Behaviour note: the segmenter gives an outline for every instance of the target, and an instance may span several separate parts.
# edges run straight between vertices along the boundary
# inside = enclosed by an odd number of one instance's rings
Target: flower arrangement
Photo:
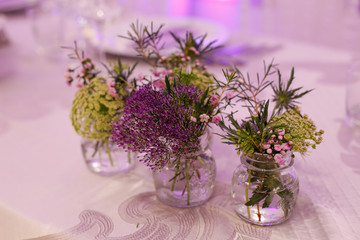
[[[301,114],[300,109],[297,105],[297,100],[313,90],[301,91],[301,87],[293,89],[291,88],[294,78],[294,67],[287,82],[283,82],[280,71],[277,68],[278,80],[277,86],[267,78],[275,72],[271,71],[277,67],[272,62],[269,66],[265,66],[264,76],[261,80],[258,74],[257,85],[252,83],[249,77],[246,79],[242,73],[237,69],[235,71],[237,76],[228,87],[235,93],[234,99],[244,102],[250,113],[249,117],[239,123],[235,120],[232,113],[228,117],[231,122],[232,127],[227,127],[223,120],[219,126],[227,133],[223,136],[229,144],[235,144],[239,154],[243,153],[251,156],[254,152],[259,153],[266,154],[269,159],[274,158],[277,164],[282,165],[283,161],[282,155],[289,151],[298,152],[304,155],[310,146],[315,149],[317,145],[321,143],[322,139],[323,130],[316,131],[316,127],[311,119],[306,115]],[[272,100],[275,104],[271,113],[269,111],[270,100],[260,100],[258,95],[268,87],[271,87],[274,93]]]
[[[167,55],[163,53],[165,49],[166,43],[162,39],[165,33],[162,30],[164,26],[163,24],[156,28],[152,22],[149,27],[138,22],[132,24],[127,36],[123,36],[123,37],[132,41],[138,54],[149,66],[153,75],[153,85],[160,89],[165,87],[165,76],[168,76],[170,81],[181,72],[183,78],[188,78],[192,85],[198,88],[203,92],[209,88],[210,92],[212,91],[215,84],[212,74],[207,71],[207,66],[201,63],[201,58],[205,56],[208,53],[222,46],[215,46],[216,40],[206,43],[206,34],[201,36],[194,36],[192,32],[187,32],[184,38],[182,38],[171,32],[168,32],[178,46],[178,51],[175,51]]]
[[[177,182],[185,179],[186,183],[182,195],[186,193],[187,205],[190,205],[190,180],[196,177],[200,179],[200,172],[193,163],[199,158],[190,157],[201,150],[200,141],[210,123],[218,124],[221,119],[219,115],[221,110],[231,103],[224,92],[227,85],[220,82],[208,72],[206,66],[202,65],[199,59],[203,54],[216,48],[212,46],[214,42],[204,45],[205,37],[194,37],[192,33],[187,33],[183,39],[170,32],[179,47],[179,52],[172,53],[167,56],[162,54],[162,25],[156,29],[153,24],[147,26],[137,23],[131,25],[131,30],[126,37],[135,43],[137,52],[150,67],[151,75],[147,77],[141,74],[140,78],[149,80],[152,84],[142,86],[127,99],[123,113],[120,119],[113,124],[112,140],[122,147],[139,153],[140,157],[139,161],[145,164],[154,171],[160,171],[166,166],[170,165],[175,167],[174,175],[166,181],[172,182],[171,191],[173,191]],[[231,82],[234,75],[224,72],[227,82]],[[221,87],[222,91],[218,91]]]
[[[112,128],[111,124],[117,120],[123,109],[126,100],[130,95],[131,91],[135,89],[134,85],[136,84],[135,79],[131,81],[130,77],[136,66],[129,66],[122,64],[120,60],[115,63],[111,63],[110,67],[106,66],[108,73],[105,77],[99,76],[100,71],[96,69],[95,65],[89,57],[85,56],[84,52],[80,53],[75,42],[75,48],[67,48],[72,51],[70,58],[78,61],[81,65],[68,68],[65,77],[66,82],[70,86],[74,84],[79,88],[74,98],[70,116],[73,126],[76,132],[85,139],[96,141],[94,152],[92,156],[96,154],[100,148],[105,148],[112,166],[113,160],[110,151],[110,140]]]
[[[234,93],[234,99],[243,103],[248,109],[250,114],[247,118],[237,121],[232,113],[227,116],[231,126],[226,125],[225,120],[221,121],[219,125],[224,132],[222,136],[226,143],[235,145],[238,152],[245,161],[247,165],[246,171],[241,173],[247,179],[245,191],[245,205],[247,209],[247,219],[252,219],[250,207],[255,206],[258,224],[275,215],[275,210],[263,218],[260,209],[266,209],[273,205],[276,210],[280,205],[284,213],[285,219],[294,206],[298,190],[298,179],[292,179],[293,174],[280,174],[281,169],[286,169],[291,163],[295,152],[305,155],[310,147],[314,149],[322,140],[323,130],[317,130],[315,124],[306,114],[302,114],[298,105],[298,100],[313,90],[302,91],[302,87],[292,88],[294,77],[294,67],[292,70],[288,81],[283,81],[281,73],[277,66],[272,63],[268,65],[264,65],[264,74],[262,78],[257,73],[257,81],[253,83],[249,76],[245,77],[238,69],[234,69],[236,76],[228,86]],[[273,95],[271,99],[261,100],[259,96],[267,88],[272,88]],[[268,78],[276,73],[278,78],[277,85]],[[253,196],[249,197],[250,188]],[[292,181],[292,186],[286,186]],[[272,110],[269,108],[273,104]],[[238,209],[243,209],[241,205]]]
[[[217,115],[223,105],[219,105],[218,99],[222,99],[222,95],[210,95],[208,91],[203,92],[186,81],[180,74],[171,84],[167,77],[165,79],[166,87],[160,90],[156,90],[153,86],[148,85],[142,87],[131,95],[127,101],[121,119],[113,124],[113,141],[119,145],[130,150],[143,154],[140,161],[144,163],[154,171],[160,170],[167,165],[171,165],[176,166],[176,171],[173,177],[168,180],[173,182],[172,189],[181,174],[188,182],[192,177],[196,177],[196,169],[190,168],[193,164],[194,158],[184,158],[184,155],[197,153],[200,149],[200,138],[206,130],[207,126],[211,123],[218,123],[221,118]],[[190,205],[190,189],[187,189],[187,204]]]

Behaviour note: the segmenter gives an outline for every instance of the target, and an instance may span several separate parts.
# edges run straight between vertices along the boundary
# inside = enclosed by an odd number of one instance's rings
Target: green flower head
[[[111,136],[111,132],[112,128],[111,124],[118,119],[120,113],[124,106],[123,96],[127,95],[126,89],[120,88],[117,92],[117,96],[111,95],[109,92],[109,87],[105,79],[100,77],[97,77],[91,81],[77,92],[73,101],[71,113],[70,117],[75,130],[78,134],[87,139],[99,140],[103,140]]]

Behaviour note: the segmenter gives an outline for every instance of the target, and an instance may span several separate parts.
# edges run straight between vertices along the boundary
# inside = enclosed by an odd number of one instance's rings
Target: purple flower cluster
[[[140,153],[141,159],[139,159],[153,170],[162,168],[171,160],[178,159],[182,154],[199,150],[199,137],[201,134],[201,124],[189,121],[194,111],[194,105],[200,100],[201,92],[196,88],[192,86],[182,86],[172,87],[173,91],[170,95],[166,89],[157,92],[153,87],[148,85],[142,87],[127,99],[123,114],[119,120],[113,124],[112,140],[126,149]]]

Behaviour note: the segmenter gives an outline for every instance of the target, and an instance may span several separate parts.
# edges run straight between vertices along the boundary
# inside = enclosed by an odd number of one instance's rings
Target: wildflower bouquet
[[[201,176],[200,171],[195,162],[199,160],[198,155],[202,153],[200,138],[205,133],[207,126],[211,123],[217,123],[221,120],[218,114],[220,110],[219,101],[223,95],[210,95],[208,91],[203,92],[189,83],[188,79],[179,75],[171,84],[168,78],[165,78],[166,87],[160,90],[156,90],[154,86],[149,85],[141,87],[128,98],[121,119],[113,124],[113,141],[119,145],[132,151],[135,151],[142,155],[140,161],[144,163],[153,170],[157,171],[161,170],[165,167],[172,166],[174,169],[173,175],[165,181],[171,183],[171,191],[174,191],[175,185],[178,181],[185,180],[182,196],[186,193],[186,204],[190,206],[190,182],[194,177],[199,179],[207,176]],[[205,160],[200,164],[205,165]]]
[[[201,139],[205,134],[210,123],[218,124],[221,119],[219,115],[222,108],[230,104],[223,90],[220,94],[215,90],[226,87],[215,79],[200,62],[199,57],[206,52],[214,49],[211,42],[204,47],[205,37],[195,38],[192,33],[187,33],[184,39],[172,34],[179,47],[179,51],[166,56],[161,54],[163,44],[161,40],[163,34],[161,30],[163,26],[155,28],[152,23],[149,27],[138,23],[131,25],[131,30],[126,37],[135,43],[137,52],[150,67],[151,72],[150,76],[139,75],[141,79],[149,79],[152,84],[142,86],[127,99],[121,119],[113,124],[112,140],[122,147],[139,153],[139,160],[145,164],[153,170],[156,188],[158,188],[156,182],[163,185],[170,185],[166,194],[159,193],[163,187],[157,192],[159,199],[171,205],[182,206],[182,200],[186,206],[201,204],[211,195],[215,176],[214,162],[212,156],[204,154],[205,150],[202,146]],[[209,189],[207,194],[197,194],[192,185],[195,180],[206,181]],[[172,172],[161,180],[157,181],[156,177],[168,171]],[[224,74],[229,83],[235,74]],[[165,195],[174,197],[168,202]]]
[[[126,99],[130,96],[130,92],[134,89],[135,79],[131,81],[130,77],[135,67],[122,64],[120,60],[115,63],[111,63],[110,67],[106,66],[108,73],[105,77],[100,76],[100,71],[96,69],[95,65],[90,58],[79,52],[76,43],[74,48],[69,48],[72,52],[69,57],[80,62],[80,66],[69,67],[65,75],[66,81],[69,86],[75,84],[79,89],[74,98],[70,115],[73,127],[77,133],[85,139],[82,145],[83,154],[86,161],[91,161],[90,169],[100,173],[102,168],[97,166],[105,164],[101,160],[106,157],[110,162],[110,167],[115,165],[113,159],[113,153],[111,152],[112,144],[110,140],[112,127],[111,124],[118,119],[124,107]],[[96,154],[100,162],[94,163]],[[101,156],[102,152],[105,152],[107,156]],[[89,153],[91,147],[93,152]],[[127,159],[130,161],[130,154]]]
[[[264,75],[261,79],[258,73],[256,83],[251,82],[249,75],[245,76],[237,69],[233,70],[237,76],[228,88],[237,94],[234,97],[248,108],[250,116],[238,122],[232,114],[227,115],[231,125],[229,127],[222,120],[219,125],[224,132],[223,138],[227,144],[234,144],[241,157],[244,167],[235,172],[233,182],[233,196],[237,202],[237,213],[245,219],[254,223],[268,225],[286,219],[293,208],[298,190],[298,179],[292,177],[296,174],[290,169],[294,157],[293,152],[299,152],[302,156],[306,153],[309,147],[315,148],[322,140],[323,129],[318,131],[313,122],[306,114],[302,114],[297,104],[299,99],[313,90],[302,91],[302,87],[292,88],[294,77],[294,68],[288,81],[283,81],[280,71],[272,63],[264,68]],[[273,93],[272,99],[264,100],[259,100],[259,94],[267,88],[271,88]],[[280,206],[284,213],[282,220],[273,219]],[[267,78],[276,73],[278,78],[277,85]],[[274,104],[271,112],[270,108],[270,100]],[[252,196],[249,198],[249,190],[252,190]],[[287,173],[283,173],[281,169],[286,169]],[[239,182],[239,178],[248,179]]]
[[[181,72],[183,79],[188,78],[192,85],[204,92],[209,88],[210,92],[214,89],[215,82],[212,74],[207,71],[207,66],[201,63],[201,58],[212,51],[222,46],[215,46],[216,40],[208,42],[206,40],[206,34],[201,36],[194,36],[192,32],[187,32],[185,36],[181,37],[171,32],[163,32],[164,24],[156,28],[152,22],[148,27],[138,22],[132,24],[127,36],[122,36],[133,42],[138,55],[148,64],[153,75],[153,85],[160,89],[165,88],[165,76],[168,76],[170,81]],[[177,45],[178,50],[166,55],[162,52],[169,52],[165,49],[166,43],[162,40],[164,35],[165,34],[170,34]]]

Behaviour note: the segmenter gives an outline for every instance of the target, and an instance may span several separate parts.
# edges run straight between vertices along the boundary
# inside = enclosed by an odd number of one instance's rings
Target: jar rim
[[[255,153],[251,156],[245,153],[241,153],[240,158],[241,163],[245,165],[248,168],[259,171],[277,171],[292,167],[294,163],[294,159],[292,151],[288,151],[285,155],[285,164],[281,165],[278,164],[274,159],[275,158],[268,159],[267,156],[269,155],[260,153]],[[259,160],[254,158],[254,154],[255,154],[260,157],[257,158],[262,158],[266,161]]]

